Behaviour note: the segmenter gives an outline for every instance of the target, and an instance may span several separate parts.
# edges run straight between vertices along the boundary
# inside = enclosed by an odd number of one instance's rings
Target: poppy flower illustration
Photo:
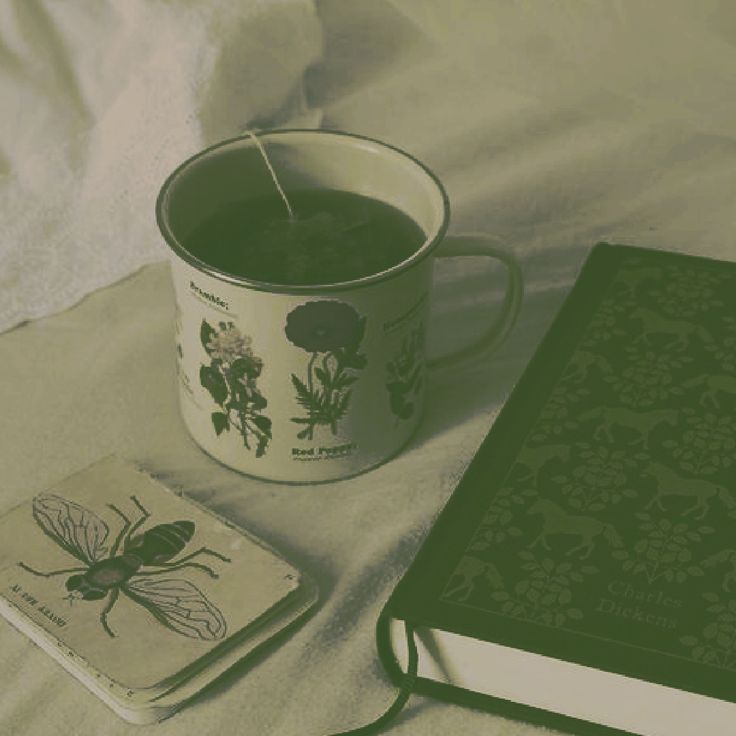
[[[362,338],[365,320],[360,318],[357,312],[347,303],[332,301],[315,301],[300,305],[290,312],[287,318],[285,331],[288,339],[295,345],[309,352],[328,352],[353,346]]]
[[[214,430],[217,435],[234,427],[241,434],[245,448],[251,449],[251,439],[256,441],[256,458],[263,455],[271,438],[271,420],[260,412],[267,406],[267,400],[259,391],[256,380],[262,371],[264,361],[253,353],[250,336],[245,335],[231,322],[219,322],[219,330],[213,327],[204,319],[200,331],[201,344],[210,359],[210,364],[200,366],[200,383],[209,393],[221,410],[212,413],[211,418]]]
[[[329,426],[333,435],[337,434],[338,421],[346,414],[353,389],[349,388],[358,378],[348,371],[365,368],[366,356],[358,351],[365,332],[366,318],[360,316],[352,306],[336,300],[308,302],[298,306],[289,313],[286,320],[285,333],[291,343],[311,354],[308,362],[306,381],[292,373],[291,378],[296,391],[297,402],[308,412],[306,416],[292,417],[292,422],[306,426],[296,434],[301,439],[312,439],[315,426],[320,425]]]

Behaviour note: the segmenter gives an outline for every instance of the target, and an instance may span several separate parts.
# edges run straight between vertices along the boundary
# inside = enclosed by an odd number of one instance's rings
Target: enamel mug
[[[181,164],[164,182],[156,204],[157,223],[170,249],[177,310],[176,339],[181,414],[191,436],[209,455],[242,473],[281,482],[317,482],[345,478],[365,471],[391,458],[409,441],[422,416],[426,372],[436,364],[450,365],[492,349],[507,335],[518,313],[522,292],[521,272],[513,256],[488,235],[446,236],[450,212],[446,194],[437,176],[412,156],[385,143],[352,134],[318,130],[272,130],[257,134],[285,191],[315,187],[347,191],[383,201],[403,211],[419,225],[425,236],[423,244],[404,261],[382,272],[342,283],[285,286],[262,282],[219,270],[185,249],[186,235],[225,203],[273,192],[274,184],[251,135],[228,140],[204,150]],[[470,255],[497,258],[508,268],[507,296],[478,342],[428,364],[424,349],[431,298],[434,259]]]

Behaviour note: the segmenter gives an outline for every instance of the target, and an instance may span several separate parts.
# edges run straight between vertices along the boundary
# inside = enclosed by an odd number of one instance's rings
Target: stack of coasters
[[[140,724],[153,722],[169,716],[207,684],[301,616],[318,600],[314,583],[262,541],[173,492],[128,463],[109,456],[0,517],[0,613],[59,662],[125,720]]]

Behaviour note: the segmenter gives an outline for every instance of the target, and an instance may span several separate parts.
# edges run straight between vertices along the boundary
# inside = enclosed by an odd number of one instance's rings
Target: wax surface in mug
[[[184,247],[200,260],[227,273],[279,285],[329,284],[356,279],[386,270],[404,261],[424,244],[426,234],[406,213],[386,203],[354,193],[328,189],[310,189],[287,192],[296,218],[290,219],[280,196],[276,193],[225,203],[196,227],[183,242]]]

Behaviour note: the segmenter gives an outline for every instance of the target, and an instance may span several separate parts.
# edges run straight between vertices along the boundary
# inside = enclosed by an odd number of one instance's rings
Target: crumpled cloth
[[[38,736],[130,736],[148,732],[163,736],[323,736],[363,724],[381,714],[396,695],[377,659],[374,635],[376,618],[462,474],[546,330],[592,244],[600,238],[733,260],[733,193],[736,189],[735,6],[713,0],[629,0],[472,2],[468,0],[318,0],[325,58],[306,72],[308,108],[324,110],[323,125],[373,136],[403,147],[430,165],[449,189],[454,230],[484,230],[502,237],[524,265],[526,297],[515,329],[497,353],[449,372],[429,374],[426,418],[404,453],[373,471],[347,481],[298,488],[254,480],[228,470],[206,456],[189,439],[178,415],[174,363],[173,298],[166,266],[152,265],[57,316],[34,322],[0,336],[0,512],[111,451],[136,461],[162,480],[259,534],[315,577],[323,596],[312,618],[271,649],[252,670],[239,669],[170,720],[145,729],[124,723],[41,651],[0,620],[0,659],[4,684],[0,707],[0,734]],[[431,352],[439,353],[469,341],[487,322],[487,310],[500,300],[504,281],[499,269],[480,269],[472,259],[439,262],[429,341]],[[548,730],[415,695],[386,733],[395,736],[543,736]]]
[[[245,128],[287,124],[316,125],[320,113],[307,108],[303,92],[303,73],[321,54],[321,28],[312,0],[227,0],[151,2],[147,0],[99,0],[67,4],[46,0],[6,0],[0,4],[0,320],[0,330],[64,309],[94,290],[131,273],[145,263],[167,257],[155,223],[154,202],[163,180],[182,160],[218,140],[237,135]]]

